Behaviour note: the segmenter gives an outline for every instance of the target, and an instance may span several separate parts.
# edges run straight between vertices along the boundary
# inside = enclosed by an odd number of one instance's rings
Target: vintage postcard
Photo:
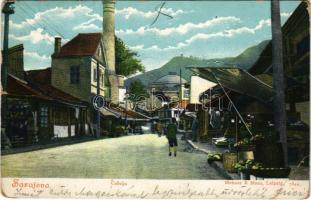
[[[5,0],[1,3],[1,178],[2,198],[150,199],[309,199],[310,121],[310,5],[309,0],[295,1],[268,0],[230,1],[163,1],[133,0],[61,1],[47,0],[41,1]]]

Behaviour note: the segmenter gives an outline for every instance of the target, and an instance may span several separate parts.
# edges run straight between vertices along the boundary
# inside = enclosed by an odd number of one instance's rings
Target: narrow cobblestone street
[[[206,165],[206,155],[199,153],[188,151],[188,148],[184,141],[179,141],[177,157],[169,157],[167,141],[164,136],[160,137],[150,134],[143,135],[135,135],[118,138],[105,139],[53,148],[24,153],[2,156],[1,168],[3,177],[52,177],[75,178],[126,178],[149,179],[223,179],[214,169]]]

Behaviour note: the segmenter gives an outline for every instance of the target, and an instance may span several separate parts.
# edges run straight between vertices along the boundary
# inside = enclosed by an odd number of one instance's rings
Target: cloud
[[[161,48],[157,45],[153,45],[149,47],[145,47],[145,45],[141,44],[143,45],[129,46],[129,48],[135,51],[143,50],[144,51],[151,51],[149,50],[158,51],[164,51],[171,50],[180,49],[184,47],[188,46],[188,44],[180,42],[181,43],[179,43],[175,46],[170,46],[163,48]]]
[[[50,21],[55,22],[55,23],[60,21],[63,19],[70,20],[68,19],[73,19],[78,16],[81,17],[93,18],[91,19],[102,21],[102,17],[98,14],[93,12],[95,11],[94,10],[86,6],[80,5],[76,5],[78,6],[65,8],[61,7],[57,7],[40,12],[35,13],[33,18],[29,19],[26,19],[20,23],[14,23],[14,22],[10,20],[10,26],[14,29],[22,29],[26,27],[40,25]]]
[[[133,35],[131,34],[143,35],[147,33],[153,33],[157,35],[164,36],[166,36],[172,34],[180,34],[182,35],[187,33],[192,30],[203,29],[205,29],[219,24],[240,22],[239,21],[241,20],[238,18],[233,16],[230,16],[226,17],[220,17],[211,19],[204,22],[198,23],[197,24],[189,22],[184,24],[182,24],[176,27],[171,27],[162,29],[156,28],[149,28],[144,26],[139,28],[136,30],[131,29],[121,30],[117,30],[116,33],[120,35]]]
[[[256,26],[252,28],[248,27],[242,27],[234,29],[227,29],[219,32],[211,33],[198,33],[194,35],[188,39],[184,42],[180,42],[178,43],[174,46],[170,46],[162,48],[156,45],[154,45],[150,47],[146,47],[143,45],[130,46],[131,49],[138,51],[164,51],[180,49],[184,47],[186,47],[197,41],[202,40],[208,40],[212,38],[223,37],[228,37],[226,38],[232,37],[236,35],[246,33],[251,34],[255,34],[255,32],[265,27],[270,26],[271,26],[271,22],[270,18],[265,20],[260,20]]]
[[[24,51],[24,55],[27,57],[31,57],[30,58],[42,61],[50,61],[50,57],[45,55],[40,55],[36,52],[32,52]]]
[[[198,40],[207,40],[211,38],[220,37],[232,37],[239,34],[247,33],[251,34],[255,34],[255,32],[267,26],[271,26],[271,20],[269,19],[265,19],[267,20],[260,20],[256,26],[252,28],[246,26],[234,29],[226,29],[226,30],[214,33],[199,33],[186,40],[186,44],[188,44],[188,45]]]
[[[245,33],[249,33],[254,34],[256,31],[261,29],[267,26],[271,26],[271,20],[269,19],[265,19],[267,20],[260,20],[258,24],[253,28],[245,27],[246,26],[235,29],[231,29],[227,30],[224,31],[226,36],[230,37],[235,35],[238,34]]]
[[[54,41],[54,37],[50,35],[47,33],[43,33],[44,30],[41,28],[37,28],[37,29],[30,32],[29,35],[19,36],[18,36],[11,34],[8,36],[12,39],[19,41],[26,42],[24,41],[29,41],[34,44],[36,44],[42,41],[44,41],[48,43],[48,44],[52,44]]]
[[[145,18],[151,18],[155,17],[158,13],[158,11],[142,11],[132,7],[126,7],[128,8],[119,9],[121,10],[116,9],[116,14],[122,16],[126,19],[128,19],[133,16],[135,16]],[[162,8],[161,12],[162,12],[169,15],[174,17],[181,14],[186,13],[188,13],[180,9],[175,11],[171,8]]]
[[[41,55],[36,52],[26,51],[25,49],[24,54],[25,60],[24,58],[25,65],[25,69],[28,70],[34,69],[45,68],[51,65],[51,58],[49,56],[45,55]]]
[[[101,27],[97,26],[98,25],[91,23],[97,20],[94,18],[91,19],[78,25],[72,28],[74,29],[71,29],[75,31],[82,30],[101,30]]]

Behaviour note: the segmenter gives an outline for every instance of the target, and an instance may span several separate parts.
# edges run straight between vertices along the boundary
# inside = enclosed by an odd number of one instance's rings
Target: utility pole
[[[180,97],[180,103],[182,99],[182,70],[180,67],[180,93],[179,97],[180,95],[179,99]]]
[[[273,105],[275,130],[279,137],[280,141],[282,145],[284,162],[285,166],[289,165],[288,164],[287,142],[286,125],[286,119],[285,100],[284,81],[283,58],[282,38],[282,34],[280,16],[280,4],[279,0],[271,0],[271,13],[272,47],[272,55],[273,77]]]
[[[9,63],[9,48],[8,50],[9,42],[8,36],[9,34],[9,16],[10,14],[14,14],[14,7],[11,5],[15,2],[13,1],[7,1],[2,10],[2,12],[4,15],[4,31],[3,52],[3,57],[1,69],[2,92],[6,91],[7,93],[7,82]],[[2,95],[1,102],[1,127],[5,134],[7,134],[7,113],[8,107],[7,99],[5,95]]]
[[[127,118],[128,104],[128,99],[129,95],[127,91],[125,94],[125,129],[127,129],[127,123],[128,125]]]
[[[179,99],[180,97],[179,101],[179,105],[178,108],[179,106],[178,115],[178,120],[179,118],[178,123],[178,128],[180,128],[180,119],[182,106],[183,100],[182,102],[183,98],[182,83],[182,70],[180,67],[180,81],[179,79],[180,83],[180,92]]]
[[[14,14],[14,7],[11,5],[15,2],[11,1],[8,1],[4,6],[2,10],[2,12],[4,15],[4,32],[3,51],[3,60],[1,68],[1,72],[2,76],[1,77],[2,81],[2,85],[3,91],[7,91],[7,81],[9,62],[9,54],[8,49],[9,41],[8,37],[9,33],[9,16],[10,14]]]

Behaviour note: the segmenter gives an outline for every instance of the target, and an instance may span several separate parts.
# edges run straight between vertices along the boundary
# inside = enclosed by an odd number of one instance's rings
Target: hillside
[[[234,64],[246,70],[248,70],[256,61],[259,57],[262,51],[268,43],[270,41],[264,41],[256,45],[248,48],[239,55],[235,57],[220,58],[214,59],[210,59],[206,60],[190,56],[191,57],[179,56],[173,58],[167,63],[161,67],[157,69],[148,71],[144,73],[130,78],[125,81],[125,85],[127,86],[134,80],[141,80],[144,85],[148,85],[148,84],[153,82],[165,75],[166,75],[170,72],[175,72],[179,74],[180,68],[182,71],[182,77],[189,81],[192,74],[190,70],[186,69],[186,67],[196,66],[199,67],[205,67],[217,60],[226,63]]]

